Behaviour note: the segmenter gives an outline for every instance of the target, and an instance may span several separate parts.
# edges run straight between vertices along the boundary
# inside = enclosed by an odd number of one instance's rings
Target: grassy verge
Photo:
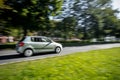
[[[113,49],[99,50],[92,51],[86,52],[82,52],[69,55],[58,57],[43,59],[42,60],[30,61],[18,63],[4,65],[0,65],[0,80],[120,80],[120,48],[111,48]]]

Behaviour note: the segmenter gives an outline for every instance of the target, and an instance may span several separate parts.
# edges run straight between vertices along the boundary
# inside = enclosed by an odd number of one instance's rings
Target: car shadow
[[[15,55],[4,55],[0,56],[0,60],[2,60],[13,59],[23,57],[17,54],[13,54]]]
[[[30,57],[26,57],[22,55],[16,54],[12,54],[14,55],[4,55],[0,56],[0,60],[4,60],[13,59],[24,58],[28,58]],[[56,54],[52,52],[47,52],[45,53],[37,53],[31,56],[31,57],[40,56],[47,55]]]

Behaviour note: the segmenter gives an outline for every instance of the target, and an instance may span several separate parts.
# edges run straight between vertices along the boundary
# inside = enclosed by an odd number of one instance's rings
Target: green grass
[[[58,57],[44,59],[32,61],[28,61],[19,63],[17,63],[2,65],[0,67],[0,80],[120,80],[120,48],[111,48],[113,49],[98,50],[86,52],[82,52],[69,55]]]

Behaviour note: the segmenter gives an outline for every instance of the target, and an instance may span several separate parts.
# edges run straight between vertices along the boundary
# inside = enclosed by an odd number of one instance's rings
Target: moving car
[[[35,53],[46,52],[51,52],[60,53],[62,49],[62,45],[59,43],[55,42],[49,38],[48,37],[40,36],[27,36],[23,38],[17,43],[16,47],[16,51],[19,53],[24,55],[25,56],[31,56]]]

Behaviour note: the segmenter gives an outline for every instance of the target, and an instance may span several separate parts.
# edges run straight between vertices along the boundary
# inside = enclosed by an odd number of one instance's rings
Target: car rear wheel
[[[28,57],[33,55],[33,51],[30,49],[26,49],[24,52],[24,56]]]
[[[61,48],[60,47],[56,47],[55,49],[55,53],[60,53],[61,52]]]

